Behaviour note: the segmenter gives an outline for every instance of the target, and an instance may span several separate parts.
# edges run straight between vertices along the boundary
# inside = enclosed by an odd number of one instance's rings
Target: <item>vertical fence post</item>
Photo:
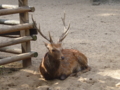
[[[19,14],[20,20],[21,25],[23,23],[29,23],[29,16],[28,12],[24,12],[26,13],[21,13]],[[31,50],[31,48],[30,41],[28,41],[26,42],[21,44],[22,52],[23,53],[30,52]],[[31,62],[31,58],[26,58],[28,59],[23,60],[23,67],[26,67],[32,64]],[[18,0],[19,4],[19,7],[24,6],[28,6],[28,0]],[[21,36],[26,36],[30,35],[30,31],[28,30],[24,30],[20,31],[20,33]]]

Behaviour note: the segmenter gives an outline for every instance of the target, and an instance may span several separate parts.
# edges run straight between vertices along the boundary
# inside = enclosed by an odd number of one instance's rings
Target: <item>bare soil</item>
[[[12,63],[4,66],[0,66],[0,90],[120,90],[120,49],[120,1],[118,0],[101,0],[101,4],[97,6],[92,5],[92,3],[88,0],[34,0],[28,0],[30,6],[34,6],[36,10],[35,11],[34,13],[30,13],[30,23],[31,21],[31,14],[33,14],[34,18],[39,26],[39,24],[41,25],[41,29],[46,36],[48,36],[48,31],[50,31],[55,41],[57,41],[57,40],[63,31],[63,27],[61,19],[65,10],[66,14],[66,23],[71,23],[71,26],[69,34],[65,39],[63,42],[63,48],[71,48],[76,49],[80,51],[86,55],[88,59],[90,67],[92,68],[92,70],[86,73],[79,74],[79,76],[77,77],[69,77],[65,80],[64,81],[58,80],[47,81],[40,77],[38,70],[39,65],[42,58],[47,51],[43,43],[44,39],[38,34],[37,37],[38,37],[37,41],[32,41],[32,50],[38,52],[39,56],[36,58],[32,58],[32,66],[31,66],[27,68],[23,69],[21,65],[21,62]],[[0,0],[1,5],[2,4],[12,4],[16,5],[18,3],[17,0]],[[8,15],[4,16],[1,16],[0,18],[9,19],[18,19],[18,15]],[[0,57],[4,57],[14,55],[1,52],[0,53]],[[0,38],[0,43],[7,41],[8,39],[1,37]],[[11,46],[14,47],[20,47],[20,45],[14,45],[16,46]],[[0,25],[0,27],[5,27],[2,25]]]

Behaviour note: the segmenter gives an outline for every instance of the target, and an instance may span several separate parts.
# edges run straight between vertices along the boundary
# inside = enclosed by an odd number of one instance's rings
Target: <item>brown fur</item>
[[[40,62],[40,67],[39,67],[41,75],[47,80],[58,79],[64,80],[65,79],[70,75],[74,73],[76,73],[80,71],[86,72],[90,70],[90,66],[89,68],[88,63],[86,56],[78,51],[79,50],[69,49],[62,49],[62,47],[60,43],[56,44],[52,43],[54,44],[46,44],[45,42],[45,46],[48,48],[48,52],[47,52],[42,60],[41,64]]]

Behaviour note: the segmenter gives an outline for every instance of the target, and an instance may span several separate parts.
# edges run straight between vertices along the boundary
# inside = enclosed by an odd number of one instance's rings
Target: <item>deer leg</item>
[[[81,72],[84,73],[85,73],[91,70],[91,67],[87,66],[83,67],[82,66]]]
[[[78,73],[77,72],[75,73],[70,74],[71,77],[78,77]]]
[[[80,71],[79,69],[79,72],[75,72],[69,75],[71,76],[78,77],[80,74],[85,73],[91,70],[91,67],[87,66],[88,67],[82,67]]]

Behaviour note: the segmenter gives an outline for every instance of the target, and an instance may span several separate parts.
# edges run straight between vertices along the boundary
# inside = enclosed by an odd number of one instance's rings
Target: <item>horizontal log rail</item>
[[[37,38],[37,36],[23,36],[25,37],[21,37],[13,39],[12,40],[0,43],[0,48],[3,47],[13,45],[20,43],[21,43],[32,40],[36,40]]]
[[[8,37],[13,38],[11,37],[15,38],[13,37],[19,37],[20,35],[20,31],[15,31],[17,32],[13,32],[2,34],[0,34],[0,36],[4,37]],[[39,34],[38,33],[36,27],[35,27],[31,29],[29,29],[30,33],[30,36],[35,35]]]
[[[11,5],[5,4],[1,4],[0,7],[0,9],[14,9],[20,7],[17,5]],[[30,8],[32,8],[31,6]],[[28,7],[29,7],[29,6],[28,5]]]
[[[27,59],[25,58],[36,57],[38,56],[38,53],[36,52],[27,52],[29,53],[25,53],[13,56],[1,59],[0,60],[0,65],[8,64],[9,63],[17,61]]]
[[[0,28],[0,34],[3,34],[13,32],[22,30],[26,30],[30,29],[34,27],[33,23],[24,23],[26,24],[21,24],[10,27],[8,27]]]
[[[21,54],[22,52],[22,50],[20,49],[7,47],[2,47],[4,48],[0,48],[0,49],[1,52],[5,52],[17,54]]]
[[[5,15],[13,14],[26,12],[34,12],[35,10],[35,8],[33,7],[16,7],[18,8],[10,9],[1,9],[0,12],[0,16]]]
[[[12,5],[2,4],[1,6],[0,4],[0,9],[13,9],[19,7],[16,5]]]
[[[3,52],[11,53],[16,54],[22,54],[22,50],[17,48],[6,47],[2,47],[1,49],[0,47],[0,51]]]
[[[20,24],[20,21],[14,20],[4,19],[0,19],[0,24],[9,25],[15,25]]]
[[[11,38],[17,38],[21,36],[19,35],[0,35],[0,37],[4,37]]]

